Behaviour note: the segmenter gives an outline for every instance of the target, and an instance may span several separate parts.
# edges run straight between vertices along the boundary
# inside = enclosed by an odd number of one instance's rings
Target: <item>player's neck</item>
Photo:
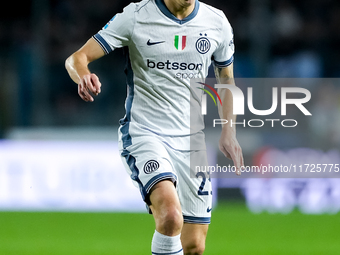
[[[164,2],[169,11],[177,18],[181,20],[185,18],[191,14],[195,7],[195,0],[164,0]]]

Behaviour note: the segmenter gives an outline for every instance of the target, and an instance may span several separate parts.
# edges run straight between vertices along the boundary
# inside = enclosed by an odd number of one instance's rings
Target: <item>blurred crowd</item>
[[[101,60],[92,64],[89,69],[98,74],[103,84],[102,93],[93,104],[84,103],[78,98],[77,87],[69,78],[64,68],[64,60],[82,45],[117,13],[122,11],[123,7],[129,4],[129,0],[82,0],[28,0],[8,3],[10,11],[0,16],[0,137],[10,128],[16,126],[45,126],[116,125],[119,118],[124,115],[124,104],[126,93],[124,70],[125,60],[122,50],[117,50]],[[340,77],[340,2],[335,0],[230,0],[226,1],[214,0],[206,0],[205,2],[223,10],[234,28],[236,50],[235,57],[235,76],[240,77]],[[336,109],[339,109],[340,88],[332,86],[315,101],[315,106],[322,105],[316,110],[331,114],[324,103],[330,100],[324,95],[331,93]],[[330,118],[340,118],[336,111]]]

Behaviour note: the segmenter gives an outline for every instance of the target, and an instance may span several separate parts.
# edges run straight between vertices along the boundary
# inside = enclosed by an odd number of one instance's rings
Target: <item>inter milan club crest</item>
[[[174,45],[177,50],[182,51],[184,50],[186,46],[187,36],[183,36],[175,35],[174,41]]]
[[[196,48],[199,53],[204,54],[205,54],[210,50],[211,44],[210,42],[206,36],[208,35],[206,34],[203,36],[205,37],[201,37],[197,40],[196,44]],[[199,35],[202,36],[202,34]]]
[[[147,174],[149,174],[157,170],[158,170],[159,166],[160,166],[158,162],[155,160],[149,160],[149,161],[145,163],[144,168],[144,172]]]

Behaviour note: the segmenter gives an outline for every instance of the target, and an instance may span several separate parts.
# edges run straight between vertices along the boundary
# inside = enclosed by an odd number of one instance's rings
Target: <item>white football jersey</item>
[[[138,3],[131,3],[120,13],[116,15],[93,37],[104,50],[107,55],[116,48],[127,46],[129,50],[129,61],[127,71],[128,94],[126,101],[126,115],[120,122],[120,130],[124,149],[131,144],[131,139],[145,132],[151,132],[164,138],[167,143],[174,148],[186,150],[190,146],[185,138],[192,137],[196,135],[203,138],[203,116],[196,116],[202,122],[194,128],[190,126],[190,99],[196,98],[199,106],[201,97],[190,87],[190,78],[206,78],[212,58],[216,66],[225,67],[233,62],[234,49],[232,28],[223,12],[196,0],[194,11],[182,21],[175,17],[167,8],[163,0],[144,0]],[[197,114],[201,114],[198,109]]]

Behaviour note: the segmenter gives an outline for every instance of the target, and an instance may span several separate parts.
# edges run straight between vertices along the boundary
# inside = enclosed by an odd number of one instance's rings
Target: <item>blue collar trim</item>
[[[193,11],[187,17],[182,20],[181,20],[176,17],[169,11],[164,2],[164,0],[155,0],[155,2],[156,4],[163,14],[172,20],[179,24],[183,24],[191,20],[197,15],[199,8],[199,4],[198,0],[195,1],[195,6]]]

